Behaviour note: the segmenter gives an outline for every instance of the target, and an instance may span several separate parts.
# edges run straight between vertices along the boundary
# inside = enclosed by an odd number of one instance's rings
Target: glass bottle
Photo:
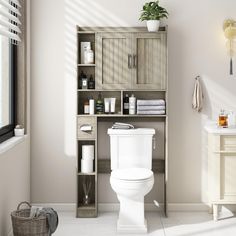
[[[82,89],[88,89],[88,80],[86,74],[83,74],[82,81]]]
[[[228,127],[228,118],[226,113],[225,110],[222,109],[220,112],[218,119],[218,126],[221,127],[225,128]]]
[[[82,89],[82,80],[85,76],[84,72],[82,70],[79,77],[79,89]]]
[[[84,54],[84,58],[85,64],[93,64],[94,62],[94,54],[93,49],[92,51],[90,46],[88,46],[85,51]]]
[[[99,92],[97,101],[96,102],[96,114],[103,114],[104,112],[104,105],[101,92]]]
[[[84,101],[84,114],[89,114],[90,110],[89,101],[89,99],[88,99]]]
[[[127,93],[124,98],[123,105],[123,114],[129,114],[129,96]]]
[[[88,82],[88,89],[95,89],[95,82],[92,75],[90,75],[90,78]]]

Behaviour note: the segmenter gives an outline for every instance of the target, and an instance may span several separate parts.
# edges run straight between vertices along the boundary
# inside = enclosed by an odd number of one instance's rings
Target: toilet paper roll
[[[92,173],[93,171],[93,160],[85,160],[81,159],[81,172],[84,173]]]
[[[82,159],[87,160],[93,160],[94,158],[94,145],[83,145],[82,148]]]

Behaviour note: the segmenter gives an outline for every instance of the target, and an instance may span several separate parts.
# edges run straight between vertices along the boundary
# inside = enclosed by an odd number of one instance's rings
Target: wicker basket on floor
[[[13,232],[14,236],[48,236],[49,234],[49,229],[46,218],[45,216],[30,218],[30,213],[31,205],[27,202],[21,202],[18,206],[16,211],[12,212],[11,215],[13,230]],[[28,205],[29,208],[24,209],[20,209],[21,205],[22,205],[24,204]]]

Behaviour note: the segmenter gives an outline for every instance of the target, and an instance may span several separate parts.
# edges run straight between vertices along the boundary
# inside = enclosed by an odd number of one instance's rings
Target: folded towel
[[[134,126],[130,124],[124,123],[115,122],[117,123],[113,124],[112,129],[134,129]]]
[[[138,105],[137,108],[138,111],[152,111],[161,110],[165,110],[165,106],[148,106]]]
[[[137,114],[140,115],[164,115],[165,114],[165,110],[159,110],[153,111],[155,110],[150,111],[146,110],[148,111],[139,111],[138,109]]]
[[[194,88],[192,102],[192,108],[198,112],[201,112],[203,105],[203,101],[204,95],[203,97],[203,92],[200,80],[200,76],[196,77]]]
[[[137,105],[147,106],[148,105],[150,106],[155,105],[164,106],[165,104],[165,100],[161,99],[156,99],[154,100],[137,100]]]

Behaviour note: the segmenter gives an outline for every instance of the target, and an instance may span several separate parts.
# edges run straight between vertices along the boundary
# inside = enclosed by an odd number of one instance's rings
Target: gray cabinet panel
[[[131,38],[129,33],[96,33],[96,72],[97,88],[106,89],[115,89],[130,88],[132,79],[132,70],[128,66],[128,57],[131,53],[131,42],[130,38]]]
[[[134,73],[133,78],[133,87],[140,89],[166,89],[166,82],[167,72],[166,68],[167,62],[167,54],[166,35],[163,33],[149,34],[151,33],[133,33],[134,43],[134,61],[135,59],[134,65],[135,67],[133,73]]]

